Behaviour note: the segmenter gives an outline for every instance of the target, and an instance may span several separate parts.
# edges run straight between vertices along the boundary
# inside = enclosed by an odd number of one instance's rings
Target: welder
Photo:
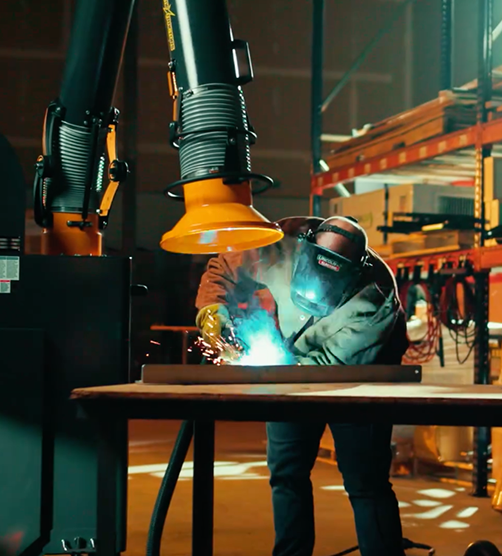
[[[218,345],[217,337],[230,323],[238,305],[251,297],[255,291],[267,288],[275,299],[279,328],[299,365],[340,365],[399,364],[407,348],[406,322],[393,275],[382,259],[368,245],[366,233],[354,218],[334,217],[325,220],[314,217],[292,217],[278,221],[285,235],[281,242],[262,248],[219,255],[211,259],[201,281],[196,302],[198,312],[196,321],[206,342]],[[390,480],[392,425],[329,424],[334,439],[337,461],[353,509],[360,552],[364,556],[400,556],[404,554],[402,532],[398,504]],[[274,556],[312,556],[315,538],[312,484],[310,478],[326,423],[275,423],[267,423],[267,457],[271,478],[275,531]]]

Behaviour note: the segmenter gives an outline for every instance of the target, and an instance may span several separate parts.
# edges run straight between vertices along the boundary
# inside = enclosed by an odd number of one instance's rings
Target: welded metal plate
[[[420,383],[422,376],[422,367],[417,365],[369,365],[347,366],[343,365],[335,366],[261,366],[165,365],[147,364],[142,366],[142,382],[146,384],[176,384],[180,385],[199,384],[252,384],[343,383]]]

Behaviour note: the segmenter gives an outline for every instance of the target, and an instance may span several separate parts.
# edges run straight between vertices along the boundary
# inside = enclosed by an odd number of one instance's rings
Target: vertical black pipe
[[[193,89],[201,85],[220,83],[237,84],[238,78],[236,74],[234,52],[232,44],[234,40],[229,17],[226,0],[211,0],[210,2],[198,0],[173,0],[169,2],[163,1],[163,10],[169,50],[171,58],[175,63],[176,80],[178,87],[184,90]]]
[[[453,62],[453,36],[454,14],[454,0],[441,0],[442,15],[441,28],[441,90],[448,90],[452,88],[453,84]]]
[[[480,272],[475,275],[476,299],[476,326],[477,332],[474,358],[475,384],[489,384],[490,378],[488,317],[489,317],[489,272]],[[489,447],[491,439],[491,430],[487,427],[479,427],[474,430],[474,450],[473,473],[473,495],[479,497],[487,497]]]
[[[136,212],[137,200],[137,138],[138,116],[138,36],[139,32],[137,3],[132,16],[124,55],[123,72],[123,97],[124,101],[122,129],[123,127],[124,148],[122,157],[128,164],[130,172],[122,191],[122,253],[126,256],[134,256],[136,245],[136,226],[137,216]]]
[[[492,96],[492,69],[493,63],[492,44],[493,22],[493,0],[479,0],[479,39],[478,58],[478,82],[477,99],[478,121],[482,123],[487,122],[487,112],[486,103],[490,101]]]
[[[193,484],[192,529],[192,556],[212,556],[213,552],[214,493],[214,462],[215,440],[215,421],[195,421],[194,425],[193,450],[193,463],[194,467]]]
[[[321,172],[322,144],[321,140],[322,128],[323,79],[324,24],[324,0],[313,0],[312,25],[312,54],[311,97],[311,142],[312,164],[312,172],[314,175]],[[317,195],[311,195],[311,205],[310,210],[312,215],[317,216],[321,216],[321,196]]]
[[[493,17],[493,0],[479,0],[479,24],[478,75],[477,104],[477,124],[481,125],[487,121],[487,103],[491,100],[492,88],[492,39]],[[489,357],[488,313],[489,297],[489,274],[484,272],[476,274],[476,325],[477,333],[475,349],[475,383],[488,384],[490,376]],[[490,441],[490,429],[485,426],[474,430],[473,496],[488,497],[487,489],[488,477],[488,453]],[[484,245],[484,188],[485,174],[484,169],[485,159],[490,155],[491,149],[483,145],[479,134],[476,150],[475,203],[475,216],[482,219],[482,231],[479,235],[479,246]]]
[[[386,184],[384,184],[384,225],[385,227],[389,226],[389,186],[386,182]],[[388,232],[384,230],[383,237],[383,243],[385,246],[388,242]]]
[[[78,0],[76,7],[69,48],[67,54],[60,95],[60,100],[66,110],[64,121],[78,125],[84,125],[84,121],[88,120],[86,112],[96,116],[108,114],[114,94],[131,15],[136,0]]]

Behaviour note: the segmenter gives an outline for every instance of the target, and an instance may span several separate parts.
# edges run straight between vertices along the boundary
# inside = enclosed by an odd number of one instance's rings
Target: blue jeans
[[[392,426],[372,425],[329,425],[333,435],[339,469],[353,509],[360,552],[362,556],[403,556],[402,531],[397,500],[389,480],[391,460],[391,442]],[[272,556],[312,556],[315,538],[313,496],[310,475],[317,456],[320,440],[325,428],[325,424],[299,423],[267,423],[268,446],[267,451],[268,465],[270,469],[276,540]]]

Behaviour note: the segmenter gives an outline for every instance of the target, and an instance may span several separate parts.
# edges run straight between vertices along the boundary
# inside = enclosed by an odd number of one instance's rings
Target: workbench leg
[[[98,469],[97,492],[97,519],[96,542],[96,556],[115,556],[117,552],[117,534],[118,512],[118,483],[116,472],[123,456],[120,451],[117,441],[117,435],[120,435],[120,427],[112,415],[108,415],[97,423],[98,427]]]
[[[188,353],[188,340],[189,332],[185,330],[185,331],[182,332],[182,364],[187,364],[188,360],[187,361]]]
[[[476,317],[476,341],[474,355],[475,384],[490,384],[489,334],[488,326],[489,316],[489,274],[485,272],[475,273]],[[488,497],[488,471],[489,449],[491,442],[491,429],[487,427],[479,427],[474,429],[473,464],[473,495],[479,497]]]
[[[215,440],[215,426],[214,421],[195,421],[194,425],[193,454],[194,469],[193,476],[193,502],[192,525],[192,556],[212,556],[213,550],[214,492],[214,462]]]

